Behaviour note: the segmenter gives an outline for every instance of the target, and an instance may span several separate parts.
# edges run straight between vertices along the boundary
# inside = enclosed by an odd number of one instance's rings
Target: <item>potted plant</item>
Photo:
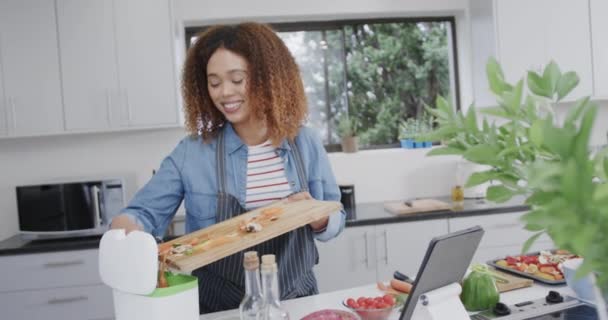
[[[346,153],[353,153],[358,151],[358,136],[357,138],[358,122],[355,117],[351,117],[347,114],[343,114],[338,121],[338,125],[337,130],[338,134],[341,138],[342,151]]]
[[[399,137],[402,148],[410,149],[415,148],[415,140],[417,133],[416,126],[416,122],[414,118],[408,118],[400,124],[399,129],[400,127],[400,133]]]
[[[427,134],[432,131],[432,125],[433,117],[426,113],[417,118],[409,118],[400,124],[400,133],[399,138],[401,143],[401,147],[410,149],[413,148],[426,148],[432,146],[432,142],[424,139]]]
[[[580,80],[574,71],[562,73],[554,62],[549,63],[540,74],[530,70],[526,76],[527,91],[523,79],[514,84],[505,81],[501,68],[495,60],[491,58],[486,69],[490,88],[497,98],[498,106],[480,110],[485,114],[499,120],[499,125],[486,119],[478,122],[478,111],[471,105],[466,113],[454,110],[444,98],[437,98],[437,109],[426,109],[437,118],[438,127],[426,137],[447,142],[444,147],[433,149],[428,155],[459,154],[471,162],[490,166],[490,169],[472,174],[464,186],[471,187],[491,180],[494,184],[487,189],[487,199],[497,202],[504,202],[516,195],[524,195],[531,210],[524,215],[525,228],[537,233],[526,241],[522,251],[526,252],[537,238],[544,233],[548,234],[559,248],[565,249],[584,257],[584,262],[577,275],[597,275],[597,287],[608,293],[608,239],[605,235],[608,225],[608,160],[605,150],[593,155],[589,152],[589,138],[598,108],[587,96],[578,100],[563,119],[557,116],[553,107],[574,89]],[[595,294],[598,298],[598,310],[605,317],[605,304],[600,294]]]

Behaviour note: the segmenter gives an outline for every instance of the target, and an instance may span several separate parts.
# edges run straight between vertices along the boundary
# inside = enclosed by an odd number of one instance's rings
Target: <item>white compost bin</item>
[[[165,320],[169,319],[192,320],[199,320],[198,287],[198,278],[189,275],[175,274],[167,274],[168,288],[156,288],[158,273],[158,248],[155,240],[150,234],[138,231],[130,232],[127,236],[122,229],[108,230],[101,239],[99,250],[99,270],[102,281],[113,289],[113,297],[116,320]]]

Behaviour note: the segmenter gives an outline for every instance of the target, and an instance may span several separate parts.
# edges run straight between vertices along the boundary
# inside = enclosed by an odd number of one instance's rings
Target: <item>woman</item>
[[[186,211],[186,232],[192,232],[285,197],[294,200],[315,198],[321,200],[339,200],[340,194],[322,143],[312,130],[301,126],[307,113],[306,100],[298,68],[291,54],[280,38],[267,26],[254,23],[245,23],[234,26],[214,26],[201,33],[188,52],[183,72],[182,89],[184,98],[187,129],[191,135],[182,140],[170,155],[165,158],[156,174],[136,195],[129,205],[112,223],[112,228],[141,229],[161,237],[183,199]],[[336,236],[344,227],[345,215],[342,211],[254,247],[261,254],[271,253],[277,255],[281,298],[287,299],[319,293],[312,267],[319,261],[314,239],[326,241]],[[238,253],[193,272],[199,277],[200,313],[237,308],[244,295],[244,277],[242,267],[242,253]]]

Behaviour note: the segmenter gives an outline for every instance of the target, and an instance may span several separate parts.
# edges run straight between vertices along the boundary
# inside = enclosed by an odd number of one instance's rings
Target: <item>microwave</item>
[[[98,235],[107,230],[112,218],[119,213],[124,206],[124,191],[122,179],[106,179],[100,180],[77,181],[20,186],[16,186],[17,208],[20,234],[34,238]]]

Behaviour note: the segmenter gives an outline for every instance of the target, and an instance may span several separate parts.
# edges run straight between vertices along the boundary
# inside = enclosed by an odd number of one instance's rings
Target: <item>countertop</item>
[[[383,202],[357,204],[355,210],[348,210],[348,218],[346,222],[346,227],[351,227],[423,220],[496,214],[529,210],[527,206],[523,204],[524,198],[518,197],[501,204],[492,203],[484,199],[465,199],[462,209],[456,211],[448,210],[400,215],[395,215],[385,211]],[[98,248],[101,235],[83,237],[47,240],[33,240],[24,238],[19,234],[0,242],[0,255],[8,255],[38,253],[75,250],[91,249]],[[448,197],[437,197],[438,200],[449,201]],[[176,216],[174,220],[183,220],[184,216]]]
[[[377,296],[381,294],[375,284],[332,292],[290,300],[282,301],[282,305],[289,313],[290,319],[300,319],[314,311],[326,309],[336,309],[348,311],[348,309],[342,305],[342,301],[350,297],[371,296]],[[505,292],[500,295],[500,301],[508,305],[510,305],[524,301],[533,300],[545,297],[550,290],[558,291],[563,295],[567,295],[574,296],[573,291],[565,285],[557,286],[553,286],[535,283],[532,287]],[[226,311],[202,315],[200,317],[201,320],[218,320],[239,319],[239,314],[238,310],[230,310]],[[399,311],[394,311],[388,319],[398,319],[400,315]]]

